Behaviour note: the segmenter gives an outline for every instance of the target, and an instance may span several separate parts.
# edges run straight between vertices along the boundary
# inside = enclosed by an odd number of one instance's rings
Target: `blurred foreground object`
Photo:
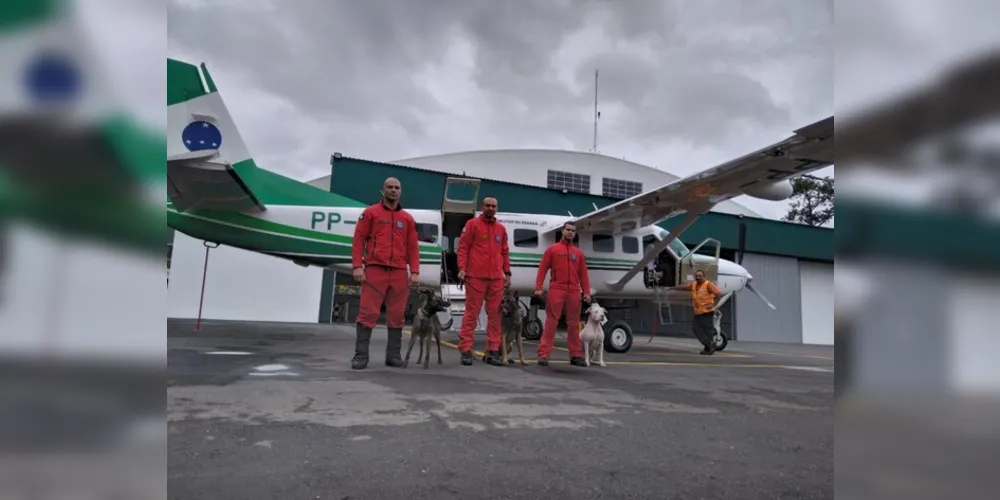
[[[918,89],[901,96],[897,96],[874,108],[848,115],[837,125],[838,155],[843,154],[842,163],[849,167],[859,162],[879,161],[882,168],[907,168],[907,164],[896,162],[902,154],[914,146],[975,125],[995,120],[1000,112],[1000,53],[1000,48],[947,67],[943,73]]]
[[[165,141],[163,131],[149,129],[132,118],[129,112],[113,102],[114,91],[100,62],[81,33],[75,10],[81,3],[51,0],[5,1],[0,8],[0,167],[0,215],[52,228],[58,232],[94,238],[153,252],[162,252],[165,228]]]
[[[938,2],[854,1],[837,2],[838,44],[837,79],[843,81],[858,79],[854,95],[838,82],[837,107],[843,117],[837,131],[841,195],[837,201],[836,268],[837,362],[836,498],[892,499],[993,498],[999,486],[997,447],[1000,443],[1000,304],[1000,172],[991,152],[1000,150],[1000,51],[1000,33],[994,28],[1000,5],[983,1]],[[895,89],[860,110],[842,113],[842,108],[873,87]],[[916,74],[924,83],[913,86]]]
[[[165,149],[164,132],[138,123],[131,111],[114,102],[115,91],[81,26],[81,10],[101,3],[42,0],[7,0],[0,3],[0,383],[0,498],[166,498],[165,457],[166,434],[163,402],[166,332],[164,319]],[[116,30],[123,45],[144,34],[134,33],[115,16],[98,16],[101,30]]]

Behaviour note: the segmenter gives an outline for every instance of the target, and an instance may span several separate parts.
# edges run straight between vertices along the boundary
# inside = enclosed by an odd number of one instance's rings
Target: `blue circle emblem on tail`
[[[222,146],[222,135],[219,129],[213,124],[203,121],[194,121],[186,126],[182,132],[182,140],[186,148],[191,151],[218,149]]]
[[[83,86],[83,77],[77,64],[69,57],[53,52],[43,52],[29,63],[23,76],[25,88],[30,96],[37,101],[49,102],[70,100],[79,96]]]

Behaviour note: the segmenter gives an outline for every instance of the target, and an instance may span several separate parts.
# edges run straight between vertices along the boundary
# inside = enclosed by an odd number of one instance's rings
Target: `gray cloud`
[[[585,150],[590,148],[594,68],[601,68],[601,152],[686,174],[790,133],[792,129],[833,112],[833,64],[832,19],[827,0],[760,0],[744,4],[718,0],[681,1],[541,0],[502,2],[488,0],[360,1],[321,0],[214,2],[172,0],[168,5],[170,56],[208,64],[252,149],[270,168],[306,179],[326,174],[328,155],[334,151],[381,160],[473,149],[512,147],[546,147]]]

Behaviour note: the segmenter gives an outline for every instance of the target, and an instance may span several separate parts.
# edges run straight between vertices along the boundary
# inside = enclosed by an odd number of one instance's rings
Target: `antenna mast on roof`
[[[595,83],[594,106],[593,140],[592,152],[597,153],[598,121],[600,117],[600,114],[598,110],[598,70],[595,69]]]

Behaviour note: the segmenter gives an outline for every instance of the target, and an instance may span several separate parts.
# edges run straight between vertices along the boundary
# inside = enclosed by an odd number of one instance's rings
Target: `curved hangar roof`
[[[605,196],[628,197],[667,184],[681,177],[641,164],[595,153],[539,149],[508,149],[459,152],[403,159],[387,162],[426,170],[541,187],[548,187]],[[764,216],[730,199],[717,205],[711,211],[757,217]],[[309,183],[318,187],[329,189],[329,176],[324,176]]]

